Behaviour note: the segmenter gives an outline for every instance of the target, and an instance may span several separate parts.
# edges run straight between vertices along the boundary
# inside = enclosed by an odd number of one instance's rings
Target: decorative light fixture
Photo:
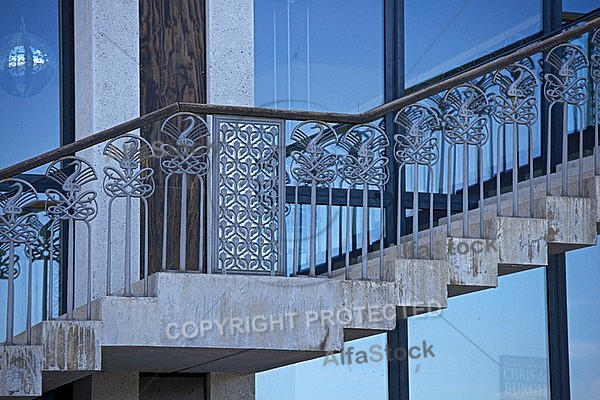
[[[24,97],[34,96],[48,86],[56,74],[57,66],[56,59],[52,53],[50,47],[40,38],[26,32],[25,25],[21,18],[20,32],[4,37],[0,43],[0,88],[5,92],[13,96]]]

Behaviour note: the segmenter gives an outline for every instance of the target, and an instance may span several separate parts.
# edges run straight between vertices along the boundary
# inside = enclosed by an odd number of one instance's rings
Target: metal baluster
[[[394,155],[399,164],[399,180],[403,166],[410,164],[413,168],[413,257],[418,258],[418,228],[419,208],[418,204],[419,198],[419,176],[418,169],[420,165],[427,167],[430,174],[430,205],[433,200],[432,194],[434,177],[432,173],[432,168],[439,158],[438,138],[432,135],[441,128],[437,115],[432,108],[417,104],[405,107],[398,112],[394,121],[401,126],[403,132],[394,136],[395,145],[394,150]],[[430,214],[430,236],[432,225],[432,218]],[[399,194],[403,191],[398,184]],[[400,210],[401,204],[397,204]],[[432,248],[430,244],[430,255]]]
[[[163,270],[167,269],[167,217],[169,208],[168,195],[169,188],[168,183],[172,176],[177,175],[181,176],[181,197],[179,207],[180,216],[179,229],[179,270],[184,272],[187,268],[187,241],[188,225],[187,221],[188,203],[188,186],[192,187],[192,178],[197,177],[202,194],[204,178],[209,172],[208,143],[210,138],[210,134],[207,123],[198,115],[191,113],[181,112],[168,117],[161,125],[160,130],[162,141],[160,148],[160,168],[165,174],[165,190],[163,200],[163,252],[162,256]],[[199,213],[203,214],[204,201],[202,198]],[[199,243],[199,257],[203,257],[202,248]],[[199,220],[200,229],[202,229],[202,216]],[[145,192],[141,197],[148,197],[151,193],[146,196]]]
[[[299,188],[296,182],[295,189],[294,216],[293,245],[292,258],[293,256],[293,271],[292,273],[295,277],[299,272],[299,264],[298,260],[299,256],[298,247],[299,213],[298,194]]]
[[[594,168],[595,174],[600,174],[600,169],[599,171],[600,164],[598,160],[599,156],[598,154],[599,148],[598,135],[599,137],[600,112],[599,108],[600,98],[600,29],[594,30],[594,32],[590,41],[590,57],[589,55],[591,77],[593,82],[594,94],[594,152]]]
[[[332,227],[333,223],[332,218],[332,188],[330,185],[328,192],[327,220],[328,221],[327,226],[327,240],[326,238],[327,244],[327,276],[331,278],[332,270]]]
[[[154,170],[149,167],[143,167],[146,161],[155,156],[153,150],[149,142],[139,136],[132,134],[126,134],[111,140],[107,142],[102,152],[112,162],[104,168],[103,190],[110,199],[110,203],[118,198],[125,200],[124,258],[123,262],[124,274],[124,296],[131,296],[132,247],[133,243],[132,228],[132,217],[133,199],[140,200],[151,196],[154,191]],[[107,218],[112,219],[112,207]],[[108,225],[112,231],[113,225]],[[108,250],[112,252],[112,247]]]
[[[26,251],[28,254],[28,265],[27,288],[27,294],[26,317],[26,342],[28,345],[31,344],[31,338],[32,316],[32,295],[33,297],[32,288],[32,277],[33,267],[32,269],[33,262],[33,258],[32,249],[29,245]]]
[[[316,256],[316,220],[317,216],[316,211],[317,207],[316,202],[316,190],[317,188],[315,179],[313,179],[311,185],[311,195],[310,212],[309,245],[309,276],[315,276]]]
[[[181,193],[180,216],[180,223],[179,256],[179,271],[186,271],[186,256],[187,234],[187,199],[188,195],[187,190],[187,173],[181,173]]]
[[[115,198],[113,196],[108,202],[108,208],[107,213],[108,217],[107,222],[107,263],[106,286],[106,295],[110,296],[112,291],[111,287],[111,283],[112,277],[111,278],[112,254],[112,203]]]
[[[172,175],[173,174],[167,174],[165,177],[165,181],[163,197],[163,208],[162,241],[162,263],[161,267],[164,272],[168,269],[167,264],[167,243],[168,221],[168,195],[169,181]]]
[[[488,98],[479,87],[469,84],[463,84],[450,89],[444,96],[443,101],[446,106],[446,111],[442,118],[444,122],[444,137],[450,144],[463,146],[463,190],[462,201],[463,223],[463,237],[469,237],[469,218],[468,201],[469,179],[469,145],[477,148],[478,159],[482,161],[482,147],[487,141],[489,134],[489,119],[483,114],[489,110]],[[478,179],[480,187],[480,202],[482,199],[481,189],[482,173],[482,167],[480,171]],[[482,230],[483,217],[480,213],[480,234]],[[481,204],[481,212],[483,212],[483,204]]]
[[[87,299],[86,316],[88,320],[91,320],[91,314],[92,292],[92,262],[91,257],[92,251],[91,230],[91,226],[88,221],[84,221],[87,228],[87,289]]]
[[[350,187],[362,186],[362,239],[361,252],[362,262],[361,275],[362,279],[369,279],[368,272],[369,221],[369,189],[371,185],[380,188],[387,182],[388,176],[387,168],[388,160],[385,154],[385,150],[389,143],[385,134],[379,127],[367,124],[353,126],[342,138],[340,143],[346,152],[341,156],[339,173],[343,180],[347,182]],[[349,196],[346,201],[349,205]]]
[[[562,155],[561,159],[562,165],[562,196],[568,196],[568,115],[569,105],[579,107],[583,105],[587,98],[586,88],[587,84],[587,76],[577,76],[582,71],[587,70],[589,63],[586,55],[579,47],[571,44],[560,44],[549,51],[544,59],[544,64],[549,66],[549,72],[544,74],[544,95],[549,102],[549,132],[551,132],[551,124],[550,117],[552,109],[556,104],[561,104],[563,121],[562,132]],[[580,166],[578,184],[578,190],[582,189],[582,166]],[[582,163],[582,145],[580,136],[580,163]],[[547,176],[547,186],[550,186],[549,170]],[[546,167],[550,166],[549,160]]]
[[[202,233],[203,228],[204,230],[204,224],[205,202],[205,181],[202,176],[199,181],[200,210],[199,211],[199,231],[198,233],[199,241],[198,245],[199,249],[199,272],[204,272],[204,239]]]
[[[148,280],[149,272],[149,216],[148,203],[146,198],[142,198],[142,202],[144,209],[144,240],[143,244],[144,248],[144,296],[149,296],[149,284]]]
[[[327,123],[320,121],[305,121],[296,126],[292,132],[291,139],[295,142],[298,149],[291,152],[292,163],[291,168],[291,174],[296,181],[296,188],[301,185],[310,187],[310,200],[309,243],[309,276],[316,276],[316,235],[317,201],[317,187],[325,187],[329,189],[337,177],[337,168],[338,156],[330,151],[331,147],[337,145],[338,139],[336,131]],[[296,233],[298,220],[294,219]],[[296,249],[293,254],[296,256]],[[297,238],[295,236],[294,245]]]
[[[8,271],[7,294],[7,309],[6,332],[6,339],[5,343],[9,345],[13,345],[14,327],[14,278],[14,261],[15,253],[14,248],[14,244],[11,240],[9,247],[9,264]]]

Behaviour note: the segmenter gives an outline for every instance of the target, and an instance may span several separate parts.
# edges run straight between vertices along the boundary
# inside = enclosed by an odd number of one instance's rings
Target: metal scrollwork
[[[488,120],[484,113],[489,109],[488,98],[482,90],[475,86],[466,84],[455,87],[447,92],[443,101],[447,105],[446,112],[442,118],[443,122],[444,138],[450,143],[456,145],[462,144],[482,146],[488,140],[487,122]]]
[[[0,194],[0,242],[12,243],[15,247],[22,244],[31,245],[37,240],[39,231],[35,228],[38,220],[38,215],[33,211],[28,210],[27,206],[38,200],[38,194],[31,184],[23,180],[15,178],[11,178],[1,182],[9,185],[10,189],[6,192]]]
[[[544,73],[544,95],[550,102],[555,103],[562,102],[574,105],[581,105],[586,101],[587,97],[586,87],[587,83],[587,77],[577,73],[589,66],[587,57],[580,47],[569,44],[561,44],[551,49],[548,53],[544,60],[544,65],[551,66],[551,72]]]
[[[10,256],[9,249],[10,245],[6,242],[2,242],[0,245],[0,280],[4,280],[8,279],[9,274]],[[18,254],[14,254],[13,260],[14,264],[13,266],[14,270],[13,275],[15,280],[20,274],[20,267],[19,263],[20,257]]]
[[[97,215],[96,192],[92,190],[83,190],[84,186],[88,183],[98,179],[93,167],[84,159],[77,157],[67,157],[53,162],[47,169],[46,176],[60,185],[61,190],[49,189],[45,191],[48,198],[47,214],[51,218],[57,220],[66,220],[71,219],[81,221],[90,221]]]
[[[38,238],[38,215],[32,206],[38,202],[38,195],[32,184],[17,178],[10,178],[0,182],[9,188],[0,195],[0,244],[4,245],[3,261],[8,265],[1,268],[0,274],[6,275],[7,283],[6,336],[6,343],[12,344],[14,335],[15,274],[19,268],[15,268],[18,258],[16,252],[16,247],[23,246],[26,250],[29,267],[27,286],[27,302],[29,310],[31,302],[31,289],[32,285],[31,272],[32,257],[30,249]],[[31,315],[28,311],[26,318],[27,343],[30,343],[31,335]],[[6,253],[8,249],[8,258],[4,257]]]
[[[387,165],[389,160],[385,154],[389,142],[385,133],[381,128],[367,124],[351,127],[341,138],[340,145],[347,151],[340,156],[339,173],[342,179],[349,184],[348,195],[351,188],[361,185],[363,195],[362,210],[363,214],[362,223],[362,279],[368,279],[367,261],[368,257],[369,191],[370,186],[374,186],[379,190],[380,200],[383,199],[383,189],[389,178]],[[350,236],[349,227],[350,205],[347,201],[347,221],[346,244],[348,249]],[[380,279],[383,279],[383,248],[380,240]],[[383,203],[380,201],[380,220],[384,221],[384,212]],[[382,239],[384,235],[383,223],[379,233]],[[346,273],[348,274],[349,265],[346,265]],[[328,242],[332,239],[328,236]]]
[[[311,186],[309,241],[309,274],[314,277],[316,269],[317,226],[317,187],[324,187],[329,189],[328,214],[328,221],[331,221],[331,191],[334,182],[338,176],[338,167],[339,155],[333,149],[338,144],[339,138],[334,128],[325,122],[312,120],[303,122],[296,126],[291,135],[291,139],[295,142],[294,150],[290,154],[291,159],[290,170],[295,183],[294,222],[293,249],[293,261],[292,265],[294,274],[299,271],[299,230],[298,225],[300,220],[298,196],[300,186]],[[328,224],[326,235],[330,235],[330,224]],[[328,261],[328,272],[331,272],[331,261]],[[328,248],[331,243],[327,242]]]
[[[469,146],[475,146],[479,156],[479,177],[480,201],[483,201],[483,186],[482,147],[487,141],[489,136],[488,125],[490,108],[488,96],[478,87],[468,84],[453,87],[444,95],[445,113],[442,118],[444,138],[450,145],[448,149],[448,161],[450,161],[450,153],[456,154],[457,146],[462,145],[463,149],[462,159],[463,167],[462,172],[463,186],[467,187],[469,183]],[[468,211],[468,190],[463,190],[463,230],[462,235],[466,238],[469,234]],[[451,170],[448,164],[449,171],[448,178],[447,215],[451,214],[450,208],[451,176],[456,177],[456,169]],[[483,235],[483,207],[480,207],[480,236]],[[447,224],[448,235],[451,235],[451,223]]]
[[[532,69],[522,64],[512,64],[497,71],[493,77],[493,82],[498,87],[499,93],[493,95],[492,100],[495,105],[493,112],[493,117],[499,124],[497,131],[497,165],[500,166],[501,160],[500,150],[504,139],[508,134],[506,129],[512,129],[512,139],[513,149],[512,153],[513,165],[519,166],[519,130],[521,125],[526,128],[528,135],[528,148],[530,176],[533,176],[533,150],[529,147],[533,146],[533,130],[532,126],[537,120],[538,116],[537,99],[534,92],[539,82]],[[513,216],[518,216],[518,198],[519,194],[518,179],[518,168],[512,168]],[[533,216],[533,180],[530,181],[530,216]],[[496,191],[500,193],[500,172],[498,171],[496,178]],[[497,213],[501,216],[500,196],[497,196]],[[523,61],[532,66],[532,61],[528,59]]]
[[[537,105],[537,100],[535,96],[535,90],[539,83],[537,78],[532,70],[524,65],[516,64],[511,65],[496,72],[493,76],[493,82],[498,86],[500,93],[496,94],[492,97],[493,101],[496,106],[493,113],[494,118],[501,124],[513,124],[511,123],[530,125],[536,122],[538,116]]]
[[[399,185],[402,168],[408,165],[413,165],[413,209],[416,214],[413,219],[413,256],[417,256],[419,243],[418,236],[419,165],[425,167],[430,177],[431,186],[427,189],[430,195],[430,201],[432,201],[434,174],[433,166],[437,163],[439,156],[438,139],[434,134],[441,129],[437,113],[431,108],[420,104],[416,104],[405,107],[399,111],[395,118],[395,123],[401,127],[402,133],[394,135],[394,156],[399,165]],[[400,216],[398,216],[397,227],[397,236],[399,240],[402,236]],[[430,232],[433,227],[433,220],[432,207],[430,207]],[[430,258],[432,255],[432,238],[430,234]],[[398,195],[398,205],[401,206],[401,196]],[[400,251],[400,244],[397,249]]]
[[[385,155],[385,150],[389,143],[386,135],[380,128],[369,125],[359,125],[352,128],[342,137],[341,144],[348,149],[348,153],[341,156],[341,164],[339,168],[340,176],[351,185],[371,185],[381,187],[387,182],[388,176],[387,167],[388,159]]]
[[[590,43],[590,53],[591,71],[591,75],[592,79],[597,85],[600,84],[600,29],[597,29],[593,34]]]
[[[138,136],[132,135],[123,135],[108,142],[104,149],[103,154],[118,164],[118,167],[108,166],[104,168],[104,179],[103,186],[104,190],[108,196],[114,198],[121,197],[146,198],[150,196],[154,190],[153,169],[149,167],[144,167],[144,162],[153,156],[153,152],[149,143],[144,139]]]
[[[124,296],[131,296],[132,235],[132,199],[138,199],[147,208],[147,198],[153,194],[155,188],[154,179],[154,170],[147,166],[149,158],[155,157],[151,145],[144,139],[134,134],[127,134],[108,141],[104,148],[103,153],[112,163],[104,168],[103,189],[110,199],[108,205],[108,235],[107,258],[107,295],[111,295],[112,231],[112,214],[113,204],[116,199],[121,199],[125,201],[124,274]],[[144,227],[144,241],[148,244],[148,214],[146,211]],[[148,276],[148,254],[146,246],[146,253],[144,257],[144,277]],[[144,293],[148,294],[148,281],[147,278],[144,282]]]
[[[291,154],[292,162],[291,174],[296,180],[297,184],[301,183],[306,184],[316,183],[318,185],[327,185],[332,183],[337,177],[337,167],[338,155],[329,151],[330,147],[336,145],[338,141],[337,133],[329,124],[319,121],[307,121],[298,125],[292,132],[291,139],[297,143],[298,150],[294,150]]]
[[[434,165],[437,161],[439,156],[438,151],[438,138],[433,136],[433,133],[441,128],[437,114],[431,108],[417,104],[406,107],[399,111],[395,118],[395,122],[406,132],[394,135],[394,155],[399,164],[404,165],[416,164],[430,166]]]
[[[218,172],[219,201],[218,208],[218,224],[219,230],[217,251],[219,264],[222,273],[230,272],[245,273],[269,273],[274,274],[282,272],[283,211],[282,191],[285,186],[282,170],[284,163],[283,158],[282,137],[283,125],[277,121],[248,120],[220,117],[216,122],[219,137],[218,144],[219,153]]]
[[[168,174],[183,174],[203,176],[207,174],[209,168],[207,140],[209,136],[208,128],[205,121],[195,114],[183,113],[178,113],[166,119],[161,126],[161,130],[164,140],[160,147],[161,153],[161,167],[164,172]],[[183,123],[184,127],[180,128]]]

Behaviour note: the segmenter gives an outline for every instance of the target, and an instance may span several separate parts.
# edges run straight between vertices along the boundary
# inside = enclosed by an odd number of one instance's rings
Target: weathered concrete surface
[[[101,353],[100,342],[102,326],[101,321],[45,321],[32,328],[32,342],[42,346],[44,356],[43,371],[99,371],[101,367]]]
[[[44,321],[33,328],[32,342],[37,344],[42,345],[44,358],[43,369],[43,391],[47,391],[70,382],[81,378],[101,369],[101,349],[100,340],[102,336],[102,322],[98,321]]]
[[[547,244],[546,239],[548,228],[548,224],[545,219],[531,218],[497,217],[487,223],[486,228],[490,233],[494,232],[497,237],[497,242],[499,257],[499,264],[498,269],[499,275],[504,275],[509,273],[516,272],[540,266],[547,265]]]
[[[321,356],[326,352],[341,350],[345,337],[359,337],[393,329],[397,317],[417,314],[447,307],[448,262],[441,260],[407,260],[391,258],[385,261],[385,281],[352,280],[299,277],[288,277],[159,273],[152,276],[157,298],[139,298],[105,297],[94,302],[93,313],[103,324],[102,350],[103,370],[135,370],[173,372],[208,372],[213,371],[254,372]],[[369,260],[378,266],[378,260]]]
[[[236,374],[215,372],[211,372],[208,376],[208,400],[234,399],[245,400],[255,400],[255,374]]]
[[[153,376],[140,376],[139,381],[139,400],[205,400],[207,391],[206,384],[206,380],[204,376],[200,376],[180,377],[170,376],[168,377],[151,375]],[[229,398],[240,398],[234,395]]]
[[[137,400],[140,398],[139,393],[139,375],[136,370],[135,372],[96,372],[91,375],[79,380],[73,384],[73,398],[79,400]]]
[[[448,292],[449,296],[462,294],[484,289],[496,287],[498,283],[498,267],[499,255],[497,243],[496,239],[478,239],[454,237],[448,237],[447,242],[447,257],[449,264],[449,275]]]
[[[595,176],[588,179],[584,182],[584,195],[591,198],[595,199],[596,217],[597,215],[596,226],[596,230],[600,235],[600,176]]]
[[[597,216],[596,211],[597,207],[595,199],[588,198],[551,196],[536,202],[535,217],[547,220],[548,228],[547,238],[549,254],[555,254],[595,244],[596,240],[596,226]]]
[[[32,399],[42,395],[42,371],[43,355],[41,346],[0,346],[0,399]]]

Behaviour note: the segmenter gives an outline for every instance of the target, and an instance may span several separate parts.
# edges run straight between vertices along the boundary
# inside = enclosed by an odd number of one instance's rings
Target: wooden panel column
[[[145,114],[178,101],[206,103],[206,50],[205,27],[205,0],[144,0],[139,2],[140,16],[140,92],[141,115]],[[157,159],[150,161],[155,171],[156,191],[149,201],[149,268],[151,273],[161,270],[162,248],[163,201],[165,187],[165,180]],[[181,179],[176,178],[169,181],[168,195],[170,208],[168,214],[168,232],[167,237],[168,248],[167,267],[179,268],[179,237],[180,217]],[[188,244],[186,269],[190,270],[198,268],[198,230],[199,212],[198,181],[192,180],[188,187],[189,193],[187,215],[188,221],[187,240]],[[142,130],[141,135],[152,144],[160,140],[160,123]]]

